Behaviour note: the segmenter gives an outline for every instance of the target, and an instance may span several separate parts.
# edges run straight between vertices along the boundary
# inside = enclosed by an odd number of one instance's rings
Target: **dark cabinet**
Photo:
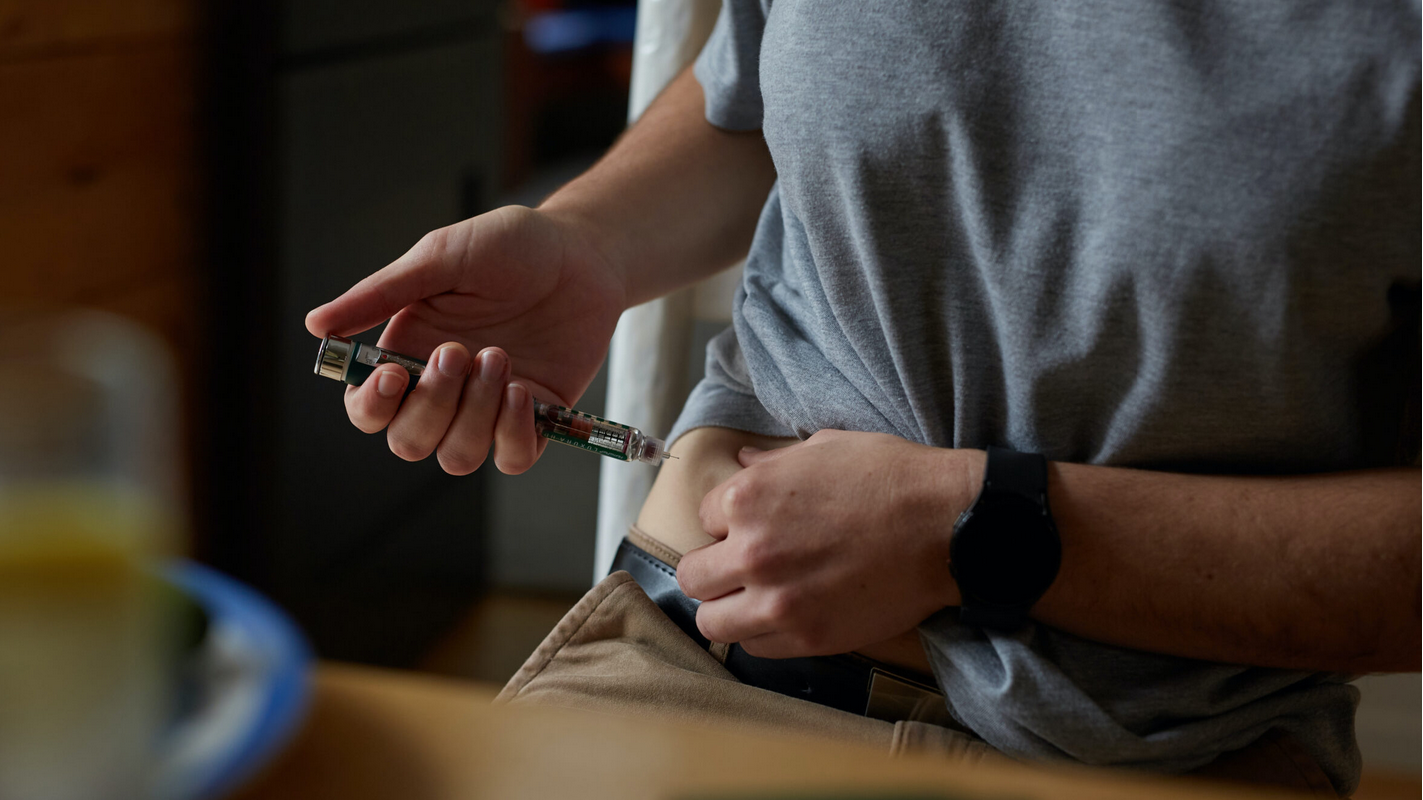
[[[209,376],[218,405],[205,443],[210,453],[203,514],[203,556],[271,593],[296,616],[324,656],[397,665],[416,657],[481,590],[485,572],[483,478],[446,476],[433,459],[412,466],[390,455],[383,436],[365,436],[348,424],[341,402],[342,387],[311,374],[317,342],[302,326],[305,313],[399,256],[426,232],[487,209],[497,184],[501,97],[501,40],[491,4],[474,2],[305,2],[217,5],[208,110],[212,196],[209,211],[211,274],[207,280]]]

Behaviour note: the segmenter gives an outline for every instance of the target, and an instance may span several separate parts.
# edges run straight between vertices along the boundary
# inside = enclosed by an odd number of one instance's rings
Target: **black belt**
[[[802,658],[772,659],[750,656],[737,644],[728,648],[723,665],[743,683],[856,714],[894,720],[907,718],[909,708],[922,697],[939,694],[936,689],[893,668],[854,654]],[[683,594],[677,585],[674,568],[625,539],[618,549],[612,564],[612,571],[624,570],[630,573],[645,592],[680,629],[706,650],[712,645],[698,630],[694,619],[699,602]]]

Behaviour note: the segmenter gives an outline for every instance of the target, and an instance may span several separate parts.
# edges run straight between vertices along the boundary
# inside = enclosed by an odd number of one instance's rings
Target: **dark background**
[[[301,326],[305,313],[403,253],[424,233],[512,201],[532,205],[608,146],[625,125],[633,22],[631,4],[422,0],[407,2],[290,0],[276,4],[220,3],[211,8],[204,115],[211,193],[206,301],[218,331],[262,358],[245,364],[240,382],[225,368],[208,372],[206,389],[217,424],[211,425],[203,557],[271,593],[301,621],[323,656],[393,664],[412,663],[489,588],[571,593],[586,587],[591,575],[597,460],[559,452],[524,479],[445,475],[434,459],[411,465],[391,456],[382,436],[362,436],[343,418],[341,387],[311,375],[316,342]],[[583,406],[596,411],[604,389],[593,386]]]
[[[16,0],[0,7],[0,229],[8,258],[0,269],[0,297],[7,303],[75,305],[115,310],[163,333],[179,362],[187,417],[172,422],[185,432],[192,554],[258,587],[291,611],[324,657],[410,666],[491,591],[567,600],[591,583],[598,458],[555,447],[523,481],[486,470],[464,478],[445,475],[433,459],[411,465],[390,455],[383,436],[364,436],[346,422],[339,385],[311,374],[317,342],[302,326],[305,313],[399,256],[426,232],[509,202],[533,204],[590,163],[625,127],[635,3],[532,0],[113,0],[98,4]],[[600,379],[579,406],[599,412],[605,388]]]

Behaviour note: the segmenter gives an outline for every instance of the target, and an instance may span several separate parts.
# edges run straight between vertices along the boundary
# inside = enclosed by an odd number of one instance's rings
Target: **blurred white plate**
[[[303,722],[310,696],[309,671],[313,655],[297,626],[278,607],[250,588],[214,570],[185,560],[166,565],[160,574],[200,606],[207,615],[206,635],[186,666],[180,715],[166,735],[160,753],[157,796],[166,800],[215,800],[230,792],[282,750]]]

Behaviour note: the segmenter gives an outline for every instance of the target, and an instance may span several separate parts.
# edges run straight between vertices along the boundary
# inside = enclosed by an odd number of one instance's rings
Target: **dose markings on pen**
[[[541,434],[545,437],[624,460],[632,460],[627,448],[632,428],[571,409],[550,405],[541,407],[543,412],[538,422]]]
[[[620,460],[625,461],[631,460],[629,456],[622,451],[592,443],[566,435],[562,433],[550,430],[545,430],[541,434],[546,438]]]

